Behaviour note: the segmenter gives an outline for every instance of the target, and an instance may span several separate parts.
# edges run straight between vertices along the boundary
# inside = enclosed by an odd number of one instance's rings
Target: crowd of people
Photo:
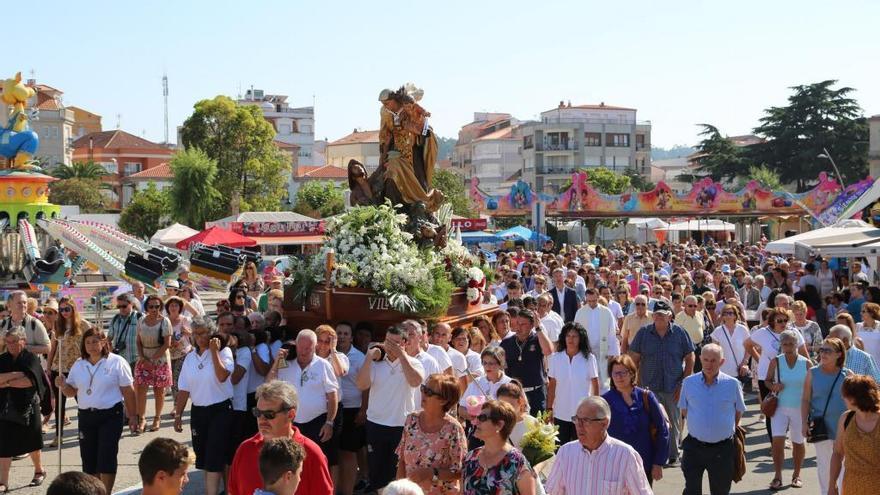
[[[756,245],[706,243],[555,247],[550,241],[538,252],[519,247],[500,254],[483,301],[496,304],[499,310],[459,327],[413,319],[385,329],[368,322],[335,322],[296,332],[283,320],[283,276],[263,276],[251,265],[210,315],[185,272],[163,286],[164,297],[146,294],[141,284],[116,298],[117,310],[107,333],[79,317],[74,300],[30,301],[24,292],[11,292],[0,327],[4,337],[0,373],[0,492],[6,491],[11,458],[29,455],[35,471],[32,486],[42,484],[46,474],[40,459],[44,430],[52,431],[52,397],[76,399],[82,468],[110,494],[115,480],[119,440],[126,425],[133,436],[161,432],[166,394],[172,394],[173,429],[183,433],[188,405],[193,454],[161,437],[150,443],[166,460],[144,461],[140,466],[145,485],[182,486],[188,465],[205,472],[206,494],[344,494],[381,492],[393,494],[578,493],[650,493],[669,468],[681,469],[687,494],[700,494],[707,475],[711,494],[725,494],[744,473],[741,420],[750,393],[762,403],[774,463],[769,489],[816,487],[823,493],[869,494],[880,478],[873,461],[880,448],[880,370],[880,289],[869,266],[858,261],[782,258]],[[530,465],[522,448],[523,436],[543,419],[558,428],[558,449],[551,465]],[[810,449],[816,458],[818,478],[805,480],[800,473]],[[65,486],[96,484],[67,472],[54,481]],[[787,480],[782,472],[789,447],[795,468]],[[67,419],[63,415],[54,420],[58,442]],[[153,395],[152,421],[147,422],[147,401]]]

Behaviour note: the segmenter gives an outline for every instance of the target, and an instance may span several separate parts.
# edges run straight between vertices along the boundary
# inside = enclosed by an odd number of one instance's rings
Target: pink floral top
[[[461,472],[464,458],[467,448],[467,442],[463,428],[454,418],[448,415],[444,417],[445,423],[437,433],[426,433],[421,430],[418,411],[409,415],[406,420],[401,440],[396,453],[405,463],[408,475],[411,470],[418,468],[428,468],[449,469],[456,472]],[[444,495],[460,493],[459,481],[439,481],[435,483],[430,479],[420,484],[426,495]]]

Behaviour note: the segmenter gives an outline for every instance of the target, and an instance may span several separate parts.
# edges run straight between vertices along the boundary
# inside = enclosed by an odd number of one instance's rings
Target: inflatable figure
[[[0,128],[0,155],[6,158],[10,163],[12,167],[21,169],[26,168],[36,152],[39,142],[38,135],[29,129],[28,116],[25,112],[25,105],[28,99],[35,95],[35,90],[22,83],[21,73],[19,71],[14,78],[3,81],[3,91],[0,97],[4,103],[12,107],[6,128]]]

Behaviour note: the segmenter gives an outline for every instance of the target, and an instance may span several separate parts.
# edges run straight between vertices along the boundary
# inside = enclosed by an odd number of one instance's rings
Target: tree
[[[222,95],[210,100],[201,100],[194,105],[194,112],[183,124],[180,134],[184,147],[201,149],[217,163],[217,173],[214,185],[223,197],[229,199],[228,212],[234,214],[251,207],[275,211],[279,209],[280,202],[289,172],[289,162],[280,153],[274,143],[275,132],[272,126],[262,115],[260,108],[254,105],[238,105],[230,98]]]
[[[778,191],[784,189],[778,173],[762,165],[760,166],[755,166],[749,167],[748,178],[756,181],[764,187],[768,189]]]
[[[786,106],[769,108],[754,131],[758,135],[765,138],[765,142],[750,146],[749,153],[754,163],[766,165],[778,173],[783,183],[796,182],[798,191],[804,191],[810,182],[815,180],[820,172],[832,170],[827,159],[818,157],[826,148],[837,164],[845,183],[863,179],[867,172],[868,127],[862,111],[856,101],[848,96],[854,89],[847,87],[832,89],[837,80],[827,80],[818,83],[795,86]]]
[[[293,210],[298,213],[313,217],[326,217],[338,214],[344,212],[344,206],[343,189],[331,181],[308,181],[300,187],[297,191],[295,204]]]
[[[587,173],[587,181],[597,191],[607,194],[620,194],[632,187],[630,179],[627,175],[618,174],[604,167],[600,167],[587,170],[581,170]],[[596,238],[596,233],[600,225],[608,227],[614,227],[620,222],[617,220],[583,219],[582,223],[588,230],[591,242],[595,242]]]
[[[732,180],[744,172],[747,168],[742,150],[738,147],[726,136],[722,136],[718,128],[709,124],[698,124],[704,128],[699,135],[703,137],[697,148],[698,158],[698,164],[691,179],[709,175],[714,181]]]
[[[58,164],[52,172],[53,176],[60,179],[70,179],[75,178],[100,181],[105,176],[110,174],[100,165],[92,161],[86,162],[74,162],[72,165]]]
[[[60,180],[53,183],[50,188],[50,202],[55,204],[64,205],[75,205],[79,206],[82,213],[99,213],[104,211],[104,207],[106,200],[101,191],[101,185],[98,181],[90,179],[74,178]]]
[[[222,216],[225,212],[226,207],[222,201],[222,197],[215,187],[217,171],[217,163],[203,151],[197,148],[180,150],[171,158],[170,165],[173,175],[172,187],[168,190],[169,208],[174,220],[183,224],[200,228],[207,222]]]
[[[434,189],[438,189],[443,192],[446,201],[452,206],[454,214],[464,217],[471,217],[472,213],[470,201],[467,194],[464,181],[460,176],[448,170],[437,170],[435,169],[431,185]]]
[[[627,168],[623,175],[629,178],[632,187],[639,192],[645,192],[653,190],[657,185],[649,180],[642,174],[633,168]]]
[[[129,234],[143,239],[147,239],[158,230],[169,224],[168,195],[158,190],[154,182],[150,182],[144,190],[135,193],[131,201],[121,212],[118,224],[121,230]]]

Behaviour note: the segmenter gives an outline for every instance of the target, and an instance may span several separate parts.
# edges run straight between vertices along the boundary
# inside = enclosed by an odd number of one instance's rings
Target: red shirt
[[[259,433],[243,442],[236,451],[229,474],[229,495],[252,495],[257,488],[265,488],[259,470],[258,459],[264,441],[263,434]],[[334,491],[326,457],[316,443],[302,435],[294,425],[292,439],[303,446],[306,454],[303,463],[301,481],[294,495],[333,495]]]

